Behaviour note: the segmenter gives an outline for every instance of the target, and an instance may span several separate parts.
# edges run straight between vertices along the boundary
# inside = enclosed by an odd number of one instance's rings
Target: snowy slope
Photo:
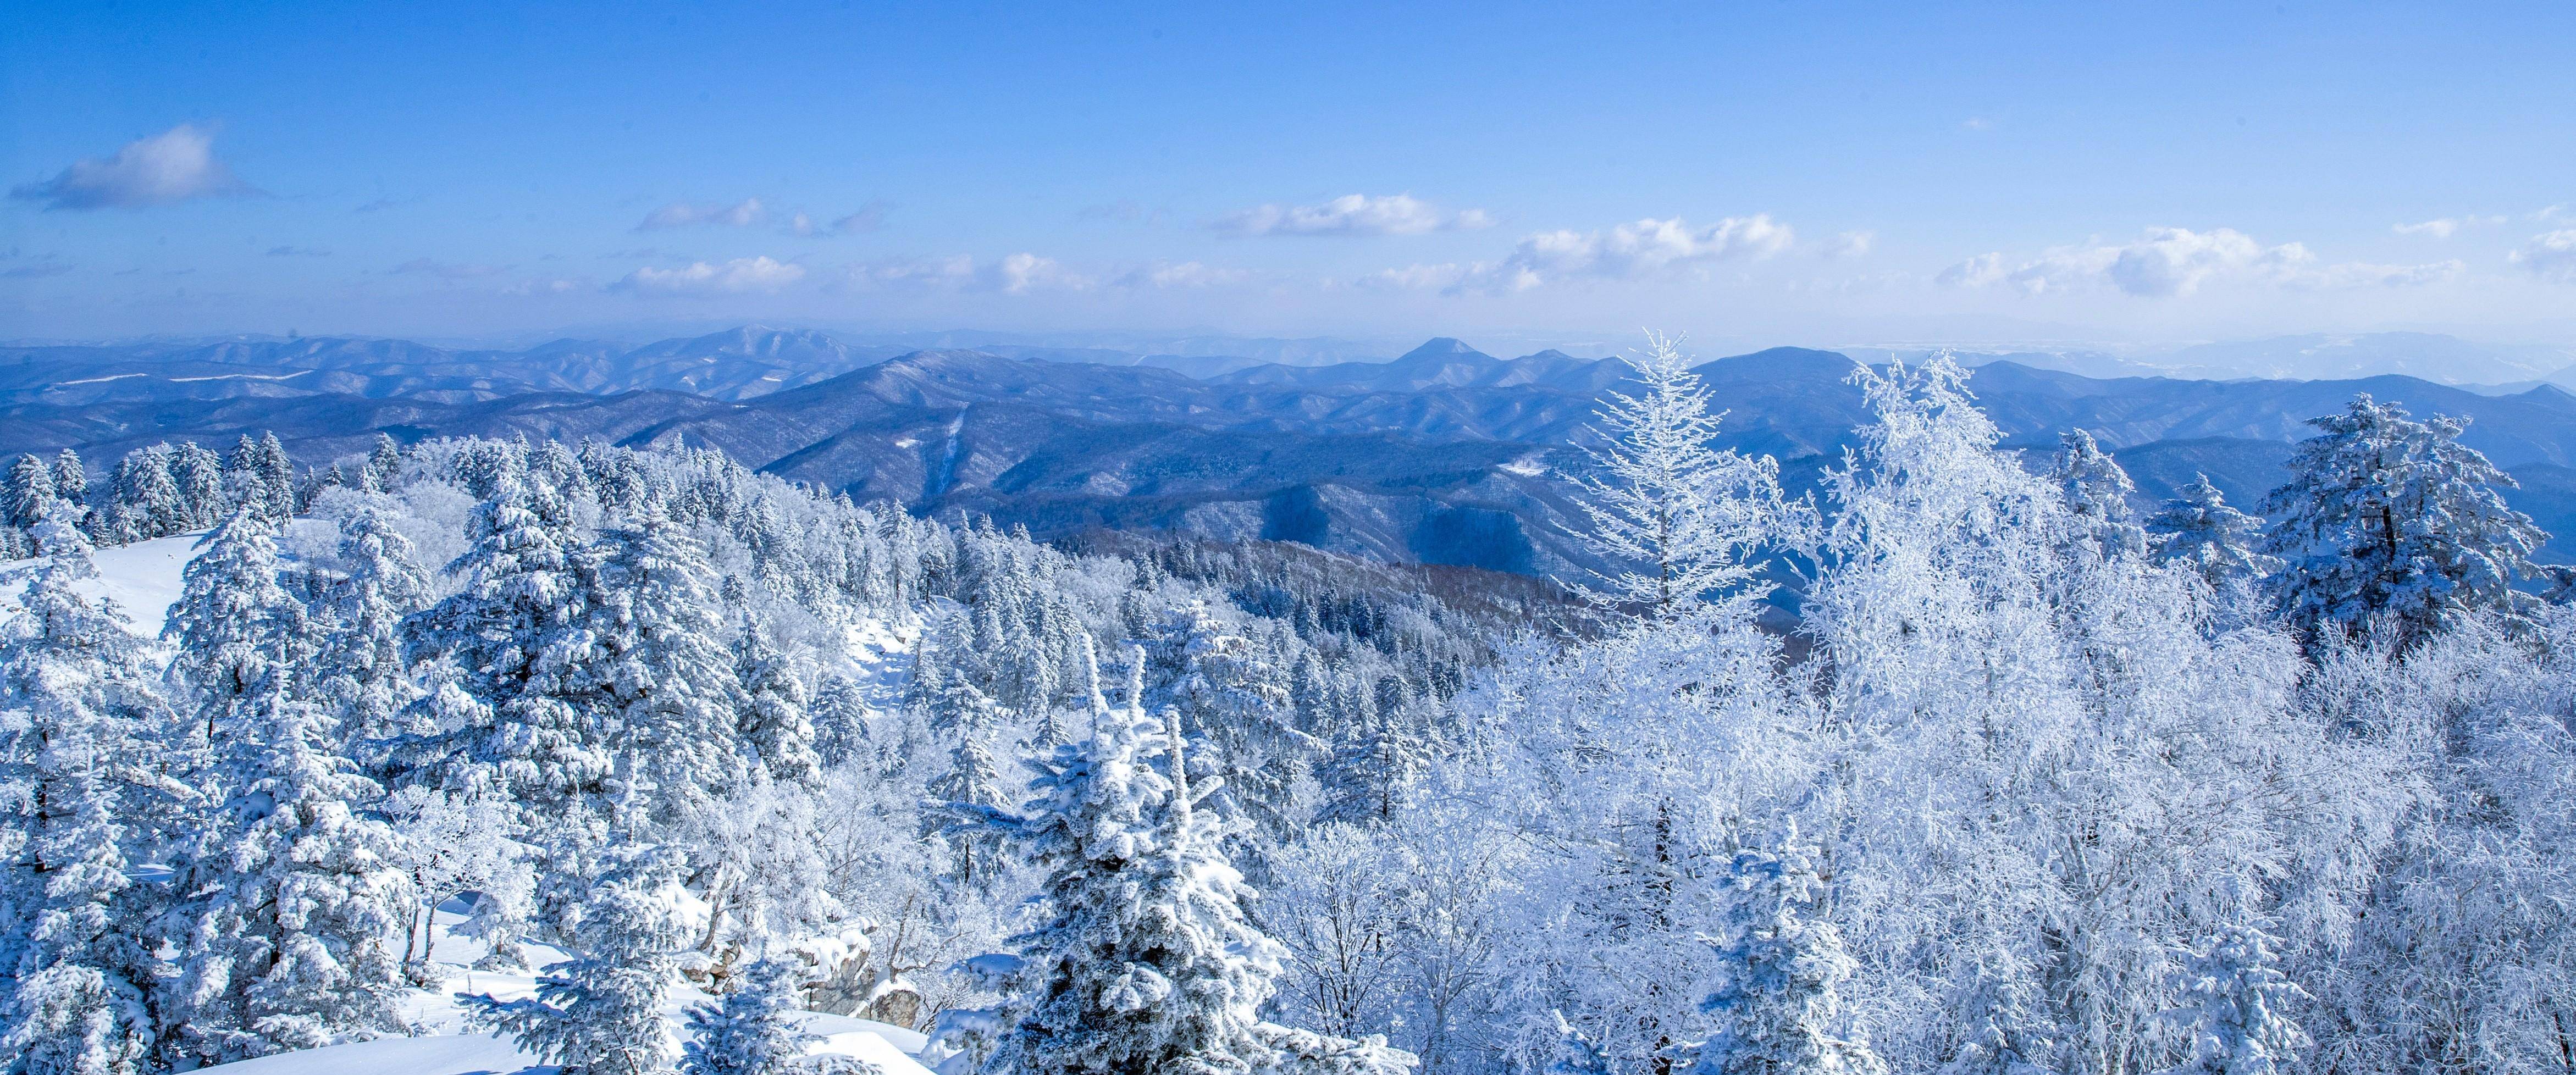
[[[194,533],[99,549],[94,556],[101,577],[84,582],[79,589],[94,596],[103,594],[114,601],[134,632],[147,638],[159,636],[168,607],[180,597],[182,569],[195,556],[195,544],[202,535]],[[26,587],[27,573],[40,563],[32,559],[0,563],[0,603],[0,609],[16,609]]]
[[[462,916],[441,910],[433,956],[447,973],[447,982],[439,990],[412,990],[402,999],[401,1015],[419,1031],[419,1036],[350,1043],[229,1064],[213,1069],[241,1075],[504,1075],[531,1069],[551,1071],[540,1058],[522,1052],[507,1040],[469,1031],[454,996],[459,992],[485,993],[504,1000],[534,995],[535,974],[523,970],[498,972],[466,969],[486,951],[478,942],[451,933]],[[812,1055],[848,1055],[874,1064],[887,1075],[929,1075],[912,1056],[928,1045],[924,1035],[891,1025],[824,1013],[803,1013],[804,1029],[820,1038],[808,1049]],[[713,998],[688,985],[673,986],[662,1011],[675,1040],[685,1040],[684,1012]],[[529,961],[540,966],[566,957],[563,952],[543,945],[526,944]]]

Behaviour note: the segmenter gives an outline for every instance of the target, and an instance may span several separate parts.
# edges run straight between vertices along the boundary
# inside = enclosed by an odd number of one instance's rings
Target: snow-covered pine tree
[[[93,525],[101,541],[119,544],[155,538],[187,530],[194,516],[171,472],[171,450],[166,444],[132,450],[120,459],[111,473],[108,507]]]
[[[980,727],[968,726],[951,731],[956,743],[951,749],[949,770],[930,782],[926,789],[931,797],[970,817],[983,817],[986,811],[1007,805],[1001,770],[984,740],[989,733]],[[962,885],[989,887],[1002,876],[1003,849],[1000,835],[986,825],[939,823],[935,826],[949,839],[954,879]]]
[[[23,454],[0,477],[0,524],[23,531],[31,528],[47,515],[56,497],[54,469],[34,454]]]
[[[367,461],[362,468],[356,483],[361,490],[371,492],[391,492],[400,481],[403,456],[401,446],[389,435],[380,432],[370,450]]]
[[[659,1008],[679,972],[678,954],[686,945],[685,929],[674,912],[678,857],[649,844],[611,847],[587,893],[571,932],[579,955],[545,967],[533,998],[500,1001],[487,994],[458,995],[470,1021],[488,1030],[511,1035],[521,1047],[562,1066],[564,1075],[650,1075],[669,1062],[674,1051]]]
[[[1887,1067],[1864,1042],[1842,1036],[1839,986],[1856,968],[1836,928],[1816,915],[1823,884],[1793,829],[1768,846],[1746,847],[1736,854],[1729,872],[1724,934],[1709,940],[1721,982],[1701,1005],[1716,1027],[1705,1041],[1681,1048],[1689,1075],[1881,1075]]]
[[[1292,817],[1292,788],[1326,753],[1329,746],[1294,725],[1283,673],[1250,637],[1233,629],[1202,601],[1168,611],[1155,625],[1141,652],[1145,662],[1143,708],[1176,711],[1189,742],[1201,753],[1192,762],[1218,776],[1211,804],[1223,815],[1252,822],[1266,838],[1283,838],[1299,819]],[[1228,834],[1239,851],[1247,834]]]
[[[612,764],[591,721],[564,700],[559,667],[544,662],[569,647],[589,645],[582,629],[587,595],[575,572],[578,538],[560,505],[516,480],[506,480],[491,498],[479,503],[468,525],[469,548],[446,569],[464,580],[461,590],[404,622],[406,660],[431,667],[428,691],[409,718],[423,727],[393,746],[399,780],[513,803],[532,832],[585,823],[586,799],[608,775]]]
[[[223,459],[219,454],[192,441],[184,441],[174,449],[167,449],[166,470],[169,482],[176,492],[181,522],[171,532],[208,528],[217,524],[234,510],[226,492]]]
[[[177,648],[173,668],[194,691],[206,748],[218,752],[230,728],[243,720],[242,706],[276,668],[301,664],[312,655],[307,609],[282,583],[275,524],[256,510],[242,508],[197,543],[198,555],[183,568],[181,597],[168,610],[162,636]]]
[[[684,1044],[679,1069],[680,1075],[787,1075],[797,1067],[814,1035],[804,1032],[799,1025],[793,967],[784,960],[763,959],[747,967],[738,986],[715,1003],[693,1006],[686,1015],[691,1040]]]
[[[88,505],[90,486],[85,463],[74,449],[67,447],[60,450],[52,460],[55,499],[76,509],[73,517],[65,520],[77,525],[85,521]]]
[[[192,919],[181,963],[182,1027],[177,1049],[204,1063],[220,1063],[404,1031],[393,1001],[403,984],[401,963],[385,944],[407,921],[413,896],[392,831],[366,809],[380,790],[337,751],[339,738],[327,714],[291,681],[291,666],[280,660],[250,695],[217,758],[216,782],[225,799],[210,820],[216,831],[182,869],[183,913]]]
[[[2297,1052],[2310,1044],[2308,1036],[2286,1013],[2304,992],[2276,968],[2272,938],[2258,927],[2237,922],[2218,929],[2194,951],[2180,986],[2187,1003],[2174,1014],[2191,1029],[2190,1059],[2169,1071],[2167,1075],[2269,1075],[2298,1066]]]
[[[2417,422],[2400,406],[2360,394],[2339,414],[2309,420],[2323,433],[2302,443],[2289,465],[2295,476],[2268,496],[2262,508],[2273,520],[2264,550],[2286,563],[2272,585],[2274,602],[2294,623],[2311,628],[2328,624],[2361,631],[2382,615],[2392,618],[2402,638],[2412,639],[2470,612],[2510,610],[2513,582],[2534,572],[2528,556],[2549,539],[2527,516],[2507,506],[2495,489],[2516,487],[2515,480],[2458,440],[2466,422],[2441,415]]]
[[[2133,481],[2112,456],[2101,450],[2090,432],[2079,429],[2061,434],[2061,447],[2054,457],[2049,477],[2062,492],[2074,524],[2091,543],[2094,551],[2106,556],[2145,552],[2145,539],[2129,497],[2136,491]]]
[[[158,793],[138,730],[167,721],[149,658],[110,605],[82,595],[75,586],[96,574],[87,539],[58,517],[35,525],[44,560],[0,635],[0,779],[10,820],[0,840],[8,869],[0,881],[0,1067],[10,1072],[136,1075],[147,1071],[157,1032],[150,994],[158,979],[150,906],[129,875],[133,794]]]
[[[2262,541],[2263,521],[2226,505],[2223,494],[2201,473],[2192,482],[2179,488],[2145,524],[2157,563],[2167,565],[2183,565],[2198,573],[2213,593],[2225,600],[2249,595],[2253,587],[2279,567],[2278,561],[2255,550]]]
[[[292,461],[272,431],[255,441],[246,433],[240,437],[226,465],[226,480],[238,508],[248,510],[274,523],[281,523],[295,514],[296,500]]]
[[[739,722],[747,704],[718,615],[717,582],[702,545],[661,512],[648,510],[630,521],[602,529],[593,586],[581,625],[586,635],[577,653],[566,656],[556,677],[568,698],[606,730],[606,748],[615,768],[614,812],[627,824],[675,824],[746,785],[755,759],[740,734]]]
[[[1354,1043],[1261,1022],[1258,1013],[1278,972],[1279,946],[1249,922],[1242,905],[1251,895],[1221,853],[1219,819],[1193,806],[1208,791],[1191,791],[1176,712],[1158,724],[1136,703],[1142,684],[1132,682],[1127,706],[1101,714],[1090,741],[1065,746],[1044,763],[1023,816],[988,810],[985,816],[1025,841],[1036,863],[1047,870],[1045,922],[1015,939],[1021,949],[1014,994],[988,1022],[1000,1031],[987,1071],[1017,1075],[1107,1075],[1134,1071],[1201,1075],[1286,1071],[1402,1073],[1414,1060],[1375,1039]]]
[[[353,756],[369,756],[398,731],[400,714],[417,696],[403,653],[402,620],[428,606],[431,594],[429,577],[416,560],[412,542],[393,523],[393,508],[372,498],[359,503],[341,523],[337,553],[344,573],[327,584],[320,618],[324,629],[319,666],[321,691],[334,707],[340,737]]]
[[[817,733],[803,680],[799,677],[796,662],[769,639],[765,623],[748,614],[740,627],[736,674],[745,696],[738,733],[769,780],[809,785],[820,773],[821,761],[816,749]]]
[[[1613,568],[1576,587],[1598,605],[1641,609],[1649,615],[1666,615],[1712,591],[1744,587],[1756,578],[1747,557],[1776,536],[1773,523],[1781,517],[1776,463],[1710,447],[1722,416],[1710,413],[1708,396],[1674,339],[1650,331],[1645,353],[1628,359],[1641,388],[1637,396],[1611,391],[1597,412],[1599,447],[1587,449],[1594,471],[1574,477],[1589,526],[1585,538]]]

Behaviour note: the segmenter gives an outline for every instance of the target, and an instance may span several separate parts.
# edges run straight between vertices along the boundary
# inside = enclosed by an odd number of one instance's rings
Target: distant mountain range
[[[1219,536],[1285,539],[1385,559],[1561,574],[1584,563],[1558,470],[1580,466],[1596,399],[1626,378],[1625,362],[1549,351],[1498,359],[1454,339],[1434,339],[1390,361],[1306,364],[1227,355],[1161,356],[1026,344],[897,351],[819,333],[754,327],[636,347],[567,340],[515,352],[444,349],[401,341],[314,338],[175,346],[0,348],[0,453],[77,448],[100,470],[125,450],[169,438],[226,443],[241,433],[274,430],[311,463],[362,453],[378,431],[404,439],[471,434],[714,446],[757,468],[862,498],[895,498],[920,511],[972,510],[1055,537],[1097,529],[1170,528]],[[2336,410],[2357,391],[2474,420],[2465,438],[2525,483],[2508,497],[2551,529],[2576,539],[2576,396],[2547,383],[2508,393],[2475,392],[2414,376],[2229,381],[2089,376],[1988,356],[1970,385],[2015,446],[2049,450],[2062,430],[2086,428],[2112,448],[2151,500],[2205,471],[2233,502],[2250,507],[2274,484],[2305,419]],[[1725,417],[1727,445],[1780,458],[1792,487],[1811,490],[1867,418],[1846,353],[1778,347],[1699,366]]]

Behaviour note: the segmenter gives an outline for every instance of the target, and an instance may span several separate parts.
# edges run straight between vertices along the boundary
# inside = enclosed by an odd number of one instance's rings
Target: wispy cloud
[[[69,264],[57,261],[47,261],[29,265],[11,267],[0,271],[0,278],[21,279],[40,278],[66,274],[74,268]]]
[[[1999,252],[1983,254],[1947,268],[1937,278],[1941,284],[1970,288],[2009,287],[2034,296],[2105,287],[2138,298],[2191,296],[2213,279],[2237,279],[2305,290],[2416,286],[2460,275],[2466,265],[2456,260],[2419,265],[2384,265],[2358,262],[2321,265],[2306,245],[2295,242],[2267,246],[2234,229],[2154,228],[2134,242],[2120,244],[2090,243],[2051,249],[2032,257],[2011,261]]]
[[[2561,229],[2533,236],[2529,241],[2509,254],[2510,262],[2544,280],[2566,283],[2576,283],[2576,229]]]
[[[824,223],[804,212],[793,213],[788,223],[787,232],[799,236],[837,236],[876,231],[883,227],[887,211],[892,208],[889,203],[872,200],[855,211]]]
[[[1867,255],[1874,246],[1876,237],[1875,232],[1867,230],[1844,231],[1825,244],[1822,251],[1825,256],[1831,258],[1855,258]]]
[[[720,264],[700,261],[673,270],[642,266],[611,285],[611,289],[643,295],[700,297],[758,292],[775,292],[802,279],[807,273],[802,265],[780,262],[765,256],[733,259]]]
[[[289,245],[278,245],[267,249],[266,255],[272,257],[325,257],[330,255],[330,250]]]
[[[647,231],[702,225],[737,227],[747,227],[757,223],[763,218],[765,210],[760,200],[754,196],[733,204],[675,202],[658,208],[647,214],[634,230]]]
[[[1406,194],[1378,196],[1350,194],[1313,206],[1286,206],[1267,204],[1228,214],[1210,223],[1212,230],[1246,236],[1370,236],[1423,234],[1435,231],[1485,228],[1495,222],[1484,210],[1472,209],[1451,213]]]
[[[508,267],[485,264],[444,262],[428,258],[416,258],[396,266],[390,271],[399,275],[425,275],[447,280],[460,280],[490,277],[506,272]]]
[[[134,209],[207,197],[257,195],[258,191],[239,180],[212,151],[213,131],[183,123],[167,131],[126,144],[111,157],[81,159],[44,182],[21,185],[10,191],[13,198],[42,202],[48,210]]]
[[[2391,226],[2394,234],[2426,237],[2439,240],[2449,238],[2465,228],[2505,223],[2505,218],[2499,215],[2483,216],[2470,216],[2438,218],[2415,223],[2402,223]]]

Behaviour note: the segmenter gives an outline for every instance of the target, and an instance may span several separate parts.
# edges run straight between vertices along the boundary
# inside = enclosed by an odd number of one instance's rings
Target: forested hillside
[[[2096,435],[2073,427],[2026,456],[1969,388],[1976,380],[1946,360],[1837,371],[1852,425],[1837,433],[1719,417],[1738,383],[1657,340],[1586,419],[1596,436],[1516,475],[1557,504],[1588,565],[1560,580],[1351,557],[1305,545],[1095,532],[1054,545],[973,512],[926,517],[706,447],[533,438],[389,437],[307,468],[276,438],[133,451],[98,492],[76,457],[22,457],[6,474],[10,610],[0,642],[1,1056],[10,1072],[158,1073],[461,1028],[578,1072],[858,1072],[872,1062],[812,1040],[828,1015],[943,1072],[1995,1073],[2564,1071],[2576,1009],[2576,573],[2532,562],[2548,535],[2503,500],[2507,479],[2455,423],[2359,395],[2320,401],[2275,482],[2252,502],[2206,480],[2147,495]],[[159,634],[140,636],[95,576],[120,548],[198,534]],[[1851,452],[1802,468],[1728,435]],[[1797,565],[1798,619],[1764,612],[1783,565]],[[420,1021],[432,999],[465,1027]]]

